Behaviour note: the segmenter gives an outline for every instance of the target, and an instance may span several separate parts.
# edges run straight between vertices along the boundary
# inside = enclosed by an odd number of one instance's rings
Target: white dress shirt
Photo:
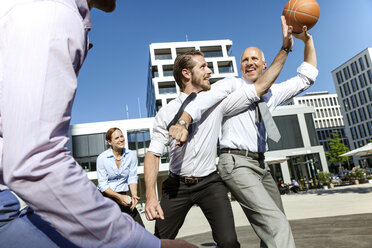
[[[267,148],[266,139],[266,133],[263,122],[256,123],[256,107],[253,103],[247,110],[236,115],[224,117],[222,123],[222,130],[220,138],[220,148],[225,148],[247,150],[254,152],[265,152]],[[269,91],[262,97],[267,104],[271,114],[277,106],[307,89],[314,83],[318,74],[318,70],[309,63],[303,62],[297,70],[298,75],[284,82],[277,84],[273,84]],[[253,83],[248,81],[243,78],[237,78],[229,77],[222,80],[218,81],[216,87],[210,93],[218,96],[218,99],[205,96],[203,97],[198,97],[186,107],[185,111],[189,113],[195,122],[199,121],[202,114],[224,96],[228,96],[229,88],[238,89],[243,85],[253,85]]]
[[[187,95],[182,93],[175,99],[161,109],[156,116],[149,151],[158,156],[162,155],[167,145],[170,145],[170,171],[181,176],[189,176],[202,177],[208,175],[216,170],[215,162],[217,146],[217,140],[220,133],[221,122],[224,115],[232,115],[240,112],[259,99],[256,93],[254,85],[247,85],[242,85],[241,90],[236,91],[221,102],[215,103],[213,107],[204,112],[200,120],[193,128],[193,133],[188,137],[188,141],[181,147],[175,145],[176,141],[170,138],[168,133],[167,126],[175,116],[184,100],[186,99]],[[199,95],[203,95],[208,92],[200,92],[196,98],[197,99]],[[232,88],[227,90],[231,92],[234,90]]]

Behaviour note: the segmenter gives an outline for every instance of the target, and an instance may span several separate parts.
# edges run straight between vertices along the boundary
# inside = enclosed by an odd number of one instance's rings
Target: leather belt
[[[265,157],[263,152],[253,152],[246,150],[234,149],[224,148],[222,149],[221,150],[221,154],[224,153],[226,153],[238,155],[252,158],[253,159],[259,161],[263,161]]]
[[[214,172],[206,176],[202,177],[193,177],[181,176],[174,173],[170,171],[169,172],[169,177],[173,178],[174,179],[181,180],[179,181],[183,182],[187,185],[192,185],[196,184],[200,182],[204,179],[211,175],[216,174],[217,174],[217,171]]]

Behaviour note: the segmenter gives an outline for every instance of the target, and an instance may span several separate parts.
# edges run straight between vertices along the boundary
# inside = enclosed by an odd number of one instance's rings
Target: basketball
[[[319,6],[316,0],[289,0],[285,6],[282,15],[285,16],[287,24],[288,25],[293,27],[293,33],[302,33],[302,28],[305,24],[307,26],[307,30],[310,30],[316,23],[318,21],[320,10]]]

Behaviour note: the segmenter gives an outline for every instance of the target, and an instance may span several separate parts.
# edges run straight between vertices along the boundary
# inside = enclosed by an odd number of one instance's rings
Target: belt
[[[183,182],[187,185],[192,185],[196,184],[200,182],[204,179],[210,176],[210,175],[217,174],[217,171],[214,172],[206,176],[202,177],[193,177],[181,176],[174,173],[170,171],[169,172],[169,177],[173,178],[174,179],[181,180],[179,181]]]
[[[232,154],[239,155],[252,158],[253,159],[259,161],[263,161],[265,157],[263,152],[253,152],[246,150],[234,149],[225,148],[221,149],[221,154],[223,153],[227,153]]]

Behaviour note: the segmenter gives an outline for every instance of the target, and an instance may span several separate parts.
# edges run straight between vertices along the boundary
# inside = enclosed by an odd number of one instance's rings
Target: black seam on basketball
[[[308,3],[304,3],[296,8],[294,11],[295,11],[296,14],[297,12],[297,9],[305,5],[313,4],[317,4],[314,2],[306,2]],[[318,19],[318,17],[316,17],[316,16],[301,12],[298,12],[299,13],[304,14],[308,16],[313,17],[316,19]]]
[[[291,12],[301,14],[311,17],[315,18],[317,21],[318,19],[319,18],[313,15],[308,14],[303,12],[295,11],[297,10],[283,9],[290,13],[293,13]]]

